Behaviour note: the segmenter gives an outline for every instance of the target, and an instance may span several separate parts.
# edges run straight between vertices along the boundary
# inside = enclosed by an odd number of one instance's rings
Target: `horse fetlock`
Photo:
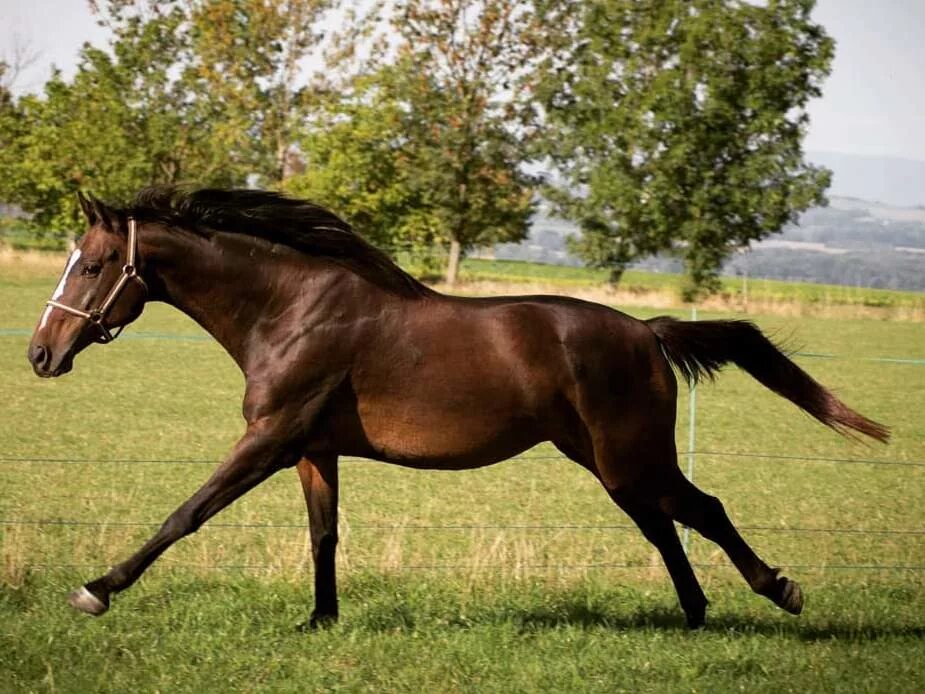
[[[69,594],[68,603],[76,609],[86,614],[93,616],[99,616],[105,613],[109,608],[109,597],[106,593],[102,598],[91,592],[86,586],[82,586]]]

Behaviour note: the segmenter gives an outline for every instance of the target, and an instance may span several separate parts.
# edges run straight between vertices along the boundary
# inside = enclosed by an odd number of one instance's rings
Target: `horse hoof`
[[[789,579],[784,578],[780,580],[784,582],[782,593],[777,603],[781,608],[794,615],[799,615],[802,611],[804,603],[804,598],[802,590],[798,583]]]
[[[308,622],[301,623],[296,626],[296,630],[303,633],[312,632],[331,627],[337,622],[337,615],[323,614],[313,614]]]
[[[84,586],[70,593],[68,601],[70,605],[80,611],[93,616],[99,616],[105,613],[109,609],[108,600],[104,602],[92,593]]]
[[[686,613],[686,624],[689,630],[694,630],[702,629],[705,625],[705,611],[700,611],[696,613]]]

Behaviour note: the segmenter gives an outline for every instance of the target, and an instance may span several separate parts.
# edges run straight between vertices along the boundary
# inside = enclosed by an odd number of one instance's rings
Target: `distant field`
[[[739,277],[723,277],[721,291],[701,303],[708,308],[727,311],[832,317],[862,317],[925,321],[925,292],[904,291]],[[607,271],[588,268],[517,261],[465,258],[461,264],[459,292],[467,293],[485,288],[488,292],[519,293],[526,291],[589,294],[589,298],[635,306],[683,306],[680,299],[682,276],[675,274],[628,270],[615,290],[607,285]],[[0,245],[0,258],[8,275],[26,277],[51,271],[64,263],[64,254],[6,250]],[[420,256],[399,256],[399,263],[420,275],[425,265]],[[443,259],[431,260],[424,275],[436,281],[443,269]]]
[[[739,309],[746,301],[760,305],[786,302],[817,306],[843,306],[891,309],[905,309],[911,312],[925,312],[925,293],[762,279],[758,278],[723,277],[721,291],[712,301],[726,303]],[[575,287],[599,286],[607,282],[607,271],[587,268],[502,260],[466,259],[462,265],[462,279],[528,283],[543,282]],[[644,296],[654,293],[668,293],[675,297],[680,296],[681,275],[630,270],[624,274],[618,289],[624,293]]]
[[[696,481],[719,496],[756,551],[803,583],[808,599],[805,615],[795,620],[750,593],[716,547],[694,535],[690,551],[712,605],[704,632],[688,633],[660,560],[589,475],[545,445],[493,468],[461,473],[416,472],[353,459],[342,463],[341,549],[342,623],[328,632],[305,635],[292,631],[311,609],[311,566],[303,503],[294,473],[280,473],[168,552],[131,591],[115,597],[111,613],[96,621],[74,613],[64,604],[66,593],[132,551],[202,482],[240,434],[242,379],[229,358],[187,318],[156,304],[112,346],[93,346],[77,359],[75,372],[54,382],[34,378],[24,357],[26,342],[60,269],[53,263],[0,261],[0,594],[0,663],[4,691],[325,691],[728,691],[922,691],[921,657],[925,627],[925,417],[925,330],[920,323],[753,316],[761,326],[810,351],[840,358],[800,358],[801,364],[861,411],[892,426],[895,440],[887,447],[853,443],[836,436],[734,369],[698,391]],[[467,260],[465,274],[544,272],[544,267]],[[687,392],[679,402],[678,446],[687,449]],[[556,281],[580,283],[582,270],[555,268]],[[636,307],[629,312],[645,318],[655,311]]]

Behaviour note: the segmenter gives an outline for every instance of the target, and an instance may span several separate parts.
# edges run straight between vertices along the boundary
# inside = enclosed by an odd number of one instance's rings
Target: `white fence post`
[[[689,480],[693,482],[694,474],[694,452],[696,441],[696,381],[691,381],[690,385],[689,400],[689,427],[687,461],[687,476]],[[683,545],[685,553],[689,553],[690,539],[690,528],[684,525],[683,534]],[[697,310],[696,305],[692,305],[690,320],[697,321]]]

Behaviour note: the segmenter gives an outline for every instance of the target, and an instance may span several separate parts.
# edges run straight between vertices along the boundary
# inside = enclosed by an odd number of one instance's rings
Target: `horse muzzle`
[[[49,346],[39,344],[31,344],[26,353],[36,375],[43,378],[51,378],[60,376],[71,371],[73,367],[73,350],[69,349],[54,353]]]

